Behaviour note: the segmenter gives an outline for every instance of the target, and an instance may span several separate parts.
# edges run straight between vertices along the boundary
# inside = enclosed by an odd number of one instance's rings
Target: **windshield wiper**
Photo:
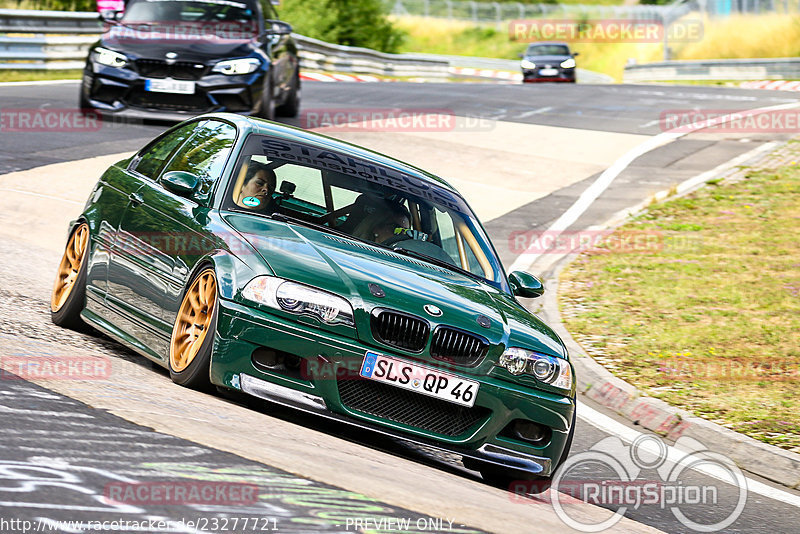
[[[414,257],[433,264],[459,273],[482,282],[486,282],[486,280],[481,276],[459,267],[451,263],[441,259],[411,250],[405,248],[401,246],[393,248],[387,247],[391,250],[399,254]]]

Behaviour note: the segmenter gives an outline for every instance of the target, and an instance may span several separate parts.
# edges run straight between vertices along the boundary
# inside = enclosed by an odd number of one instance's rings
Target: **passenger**
[[[384,243],[395,236],[395,229],[400,228],[406,229],[410,228],[410,213],[406,207],[396,202],[386,200],[385,204],[387,211],[380,220],[376,220],[370,231],[370,239],[377,243]]]

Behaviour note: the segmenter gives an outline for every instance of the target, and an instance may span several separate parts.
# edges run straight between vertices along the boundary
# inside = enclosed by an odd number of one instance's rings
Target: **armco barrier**
[[[695,80],[717,81],[732,80],[767,80],[800,79],[800,58],[776,58],[772,59],[737,59],[715,60],[671,61],[655,63],[629,65],[625,67],[624,76],[624,82],[686,81]]]
[[[82,68],[90,45],[97,40],[102,26],[96,13],[17,10],[0,9],[0,30],[5,36],[0,35],[0,69],[26,70],[31,69],[62,70]],[[415,54],[387,54],[364,48],[336,45],[295,34],[302,69],[313,70],[430,78],[447,78],[449,61]]]

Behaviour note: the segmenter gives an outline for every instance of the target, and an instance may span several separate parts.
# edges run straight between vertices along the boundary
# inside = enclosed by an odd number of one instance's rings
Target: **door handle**
[[[139,194],[135,193],[131,193],[128,198],[128,199],[134,207],[139,205],[143,203],[144,201],[142,197]]]

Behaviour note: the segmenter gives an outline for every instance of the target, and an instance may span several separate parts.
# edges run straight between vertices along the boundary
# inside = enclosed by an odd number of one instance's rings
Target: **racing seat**
[[[371,224],[368,226],[363,224],[371,215],[380,214],[383,209],[382,205],[386,202],[379,197],[365,193],[361,193],[356,199],[346,220],[342,224],[337,227],[337,230],[359,237],[361,236],[354,233],[358,227],[362,235],[364,231],[364,228],[369,229]]]

